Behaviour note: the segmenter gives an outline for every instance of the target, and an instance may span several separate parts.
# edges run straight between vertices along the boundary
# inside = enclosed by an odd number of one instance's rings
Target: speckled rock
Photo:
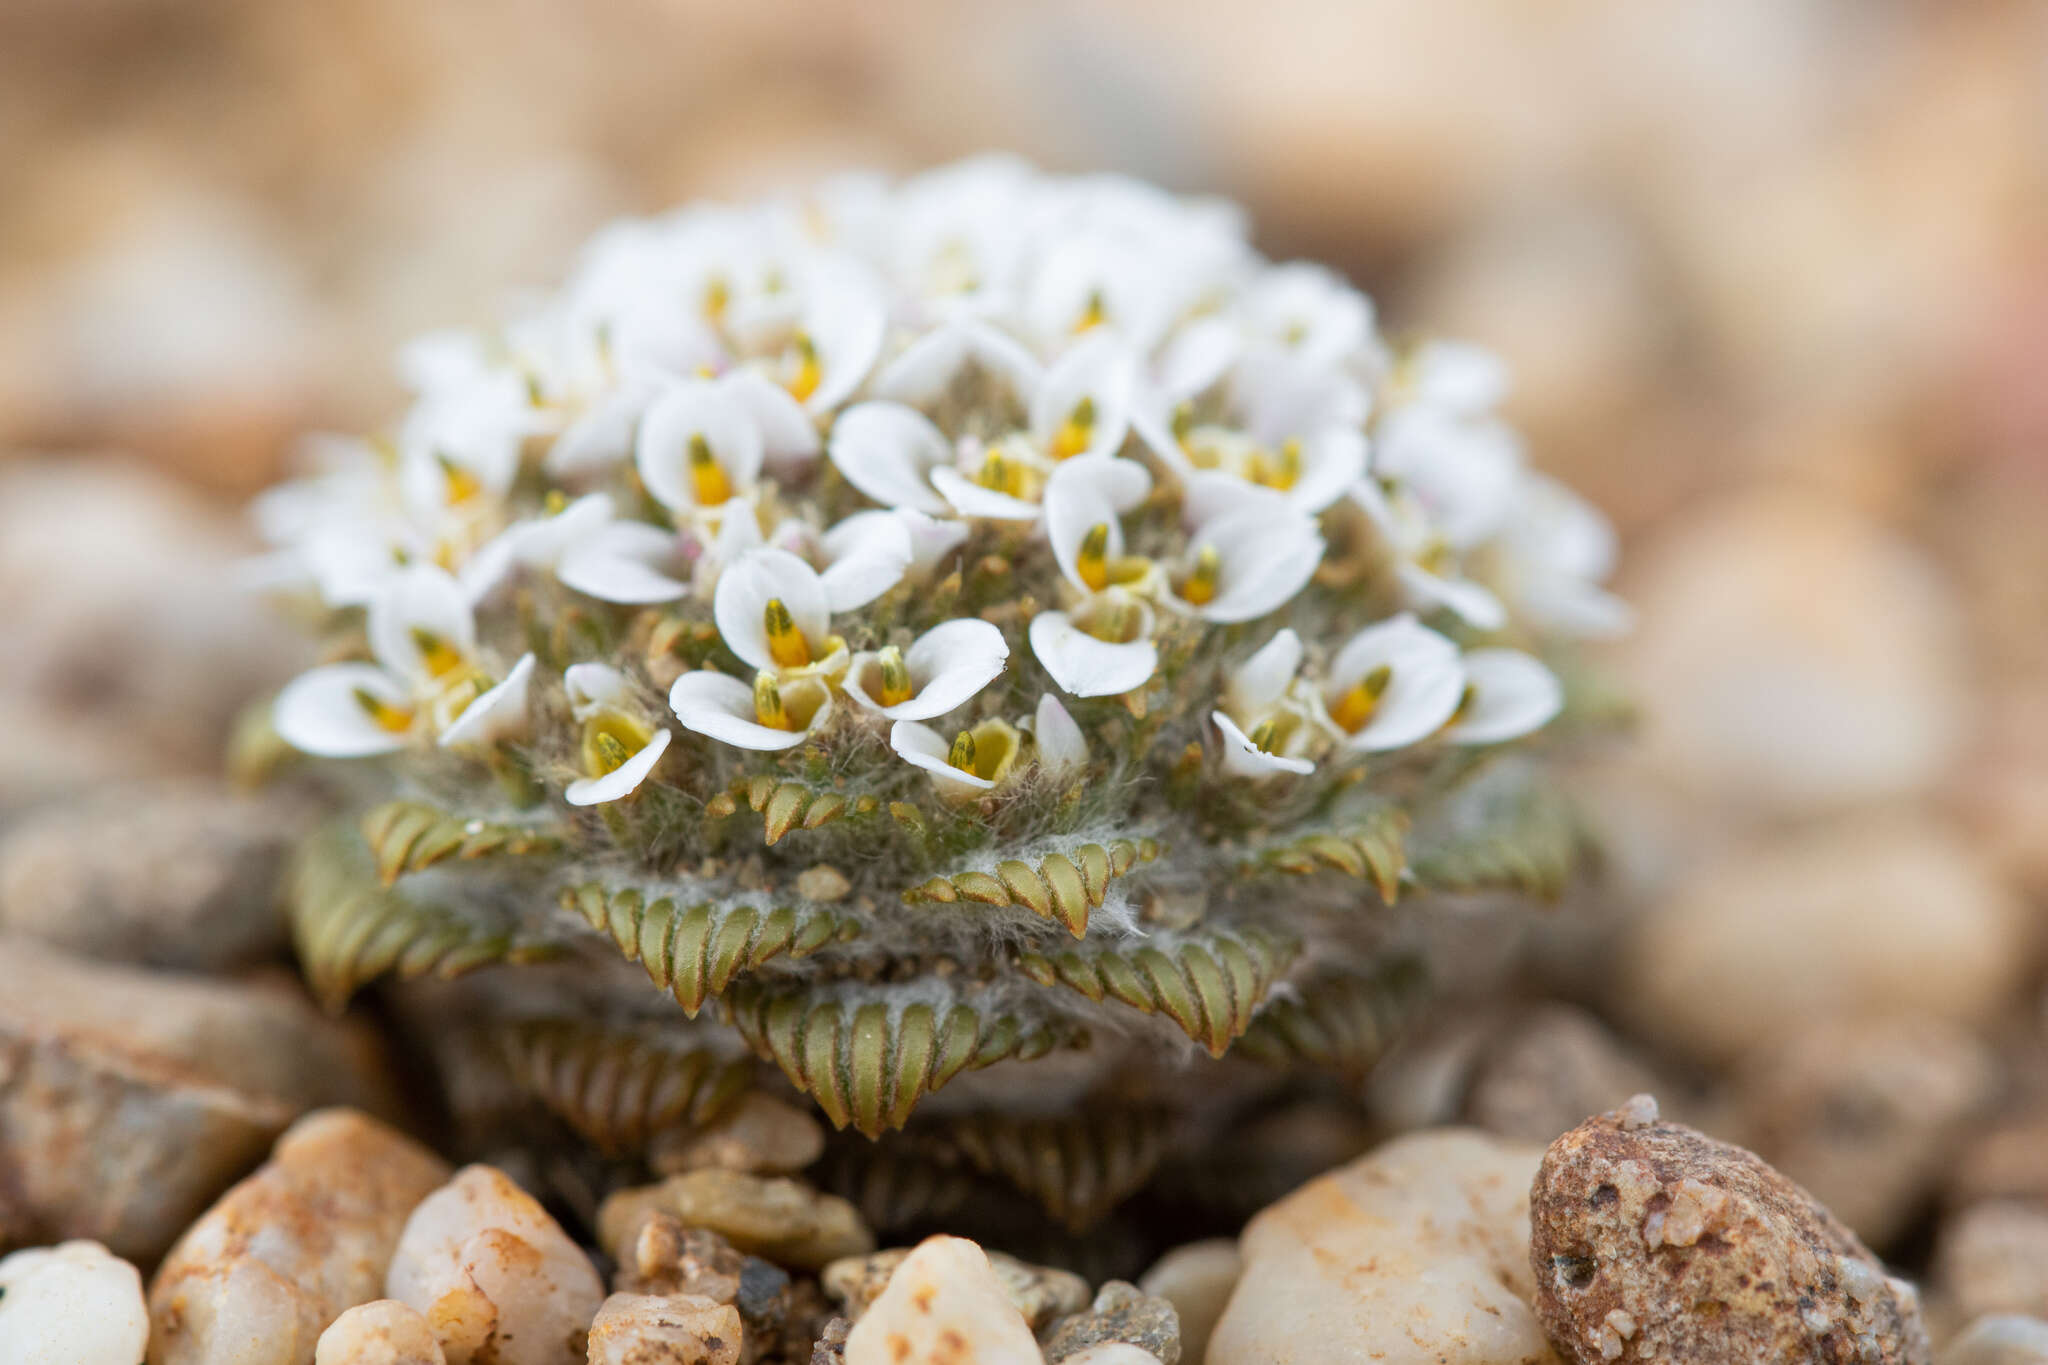
[[[137,1270],[93,1241],[71,1241],[55,1247],[27,1249],[0,1258],[0,1365],[127,1365],[142,1358],[150,1326]]]
[[[1408,1134],[1307,1185],[1257,1215],[1241,1237],[1244,1271],[1210,1340],[1204,1365],[1555,1365],[1530,1301],[1535,1290],[1528,1264],[1528,1192],[1542,1149],[1453,1128]]]
[[[1940,1355],[1939,1365],[2048,1365],[2048,1322],[2040,1318],[2009,1314],[1983,1316],[1971,1323],[1950,1342]]]
[[[799,1171],[815,1162],[825,1149],[824,1131],[811,1115],[770,1095],[748,1091],[730,1110],[706,1127],[665,1130],[650,1143],[647,1162],[661,1175],[708,1167],[759,1174],[784,1174]]]
[[[434,1328],[451,1365],[582,1365],[589,1325],[606,1295],[591,1261],[534,1199],[499,1170],[473,1164],[421,1201],[407,1220],[386,1274],[386,1294],[419,1310]]]
[[[1613,1113],[1596,1117],[1558,1139],[1545,1154],[1532,1190],[1530,1263],[1537,1277],[1536,1306],[1553,1342],[1582,1365],[1636,1358],[1673,1362],[1860,1362],[1864,1365],[1929,1365],[1931,1354],[1912,1287],[1892,1279],[1856,1237],[1798,1187],[1751,1153],[1658,1118],[1654,1101],[1641,1095]]]
[[[1873,1246],[1888,1246],[1915,1220],[1955,1159],[1955,1149],[1972,1119],[1992,1100],[1999,1077],[1992,1052],[1967,1029],[1938,1018],[1899,1015],[1825,1020],[1761,1049],[1738,1070],[1731,1087],[1747,1111],[1739,1131],[1745,1142]]]
[[[980,1247],[966,1239],[938,1236],[921,1243],[900,1265],[881,1294],[848,1334],[845,1351],[847,1365],[1043,1365],[1038,1344],[1022,1315],[1016,1310]]]
[[[670,1212],[686,1225],[711,1228],[740,1249],[798,1269],[815,1269],[842,1257],[872,1251],[874,1240],[852,1204],[835,1196],[823,1194],[798,1181],[707,1169],[678,1174],[656,1184],[617,1191],[605,1200],[597,1216],[600,1242],[615,1258],[629,1236],[636,1234],[648,1209]]]
[[[659,1296],[687,1295],[737,1307],[744,1327],[744,1362],[805,1349],[828,1314],[823,1293],[812,1279],[794,1280],[785,1270],[760,1257],[742,1253],[710,1229],[687,1227],[671,1212],[643,1209],[637,1231],[629,1232],[619,1247],[613,1285],[615,1292]]]
[[[587,1365],[736,1365],[741,1358],[743,1327],[736,1307],[687,1294],[658,1296],[615,1293],[606,1299],[590,1325]]]
[[[1009,1299],[1035,1332],[1058,1317],[1081,1311],[1091,1301],[1088,1282],[1071,1271],[1033,1265],[1000,1252],[986,1252],[987,1260]],[[848,1319],[858,1321],[882,1293],[896,1271],[913,1252],[908,1248],[895,1248],[860,1257],[843,1258],[825,1267],[820,1278],[824,1291],[842,1307]]]
[[[2048,1319],[2048,1206],[2021,1200],[1994,1199],[1977,1202],[1945,1220],[1937,1236],[1933,1277],[1959,1321],[1994,1313],[2022,1314]]]
[[[285,855],[309,813],[302,802],[239,795],[217,780],[187,779],[125,784],[43,810],[9,830],[0,844],[0,930],[23,933],[75,953],[103,960],[196,969],[218,969],[270,956],[286,944],[286,926],[276,898]]]
[[[833,1317],[827,1322],[814,1342],[808,1365],[843,1365],[846,1353],[846,1343],[851,1327],[849,1320],[843,1317]]]
[[[346,1310],[321,1334],[316,1345],[313,1365],[446,1365],[446,1357],[428,1321],[412,1307],[394,1300],[381,1299]]]
[[[1177,1313],[1169,1300],[1146,1294],[1135,1285],[1113,1280],[1104,1284],[1086,1311],[1063,1318],[1044,1336],[1043,1351],[1048,1365],[1062,1365],[1110,1342],[1135,1346],[1165,1365],[1178,1365],[1182,1355]]]
[[[388,1264],[411,1209],[449,1173],[440,1158],[378,1121],[348,1109],[312,1113],[291,1127],[263,1167],[229,1191],[190,1228],[162,1263],[151,1286],[151,1365],[302,1365],[312,1360],[319,1335],[345,1309],[380,1297]]]
[[[1213,1239],[1177,1247],[1163,1256],[1139,1279],[1139,1287],[1146,1293],[1172,1302],[1178,1319],[1182,1359],[1192,1365],[1203,1362],[1211,1335],[1242,1271],[1242,1260],[1235,1240]]]

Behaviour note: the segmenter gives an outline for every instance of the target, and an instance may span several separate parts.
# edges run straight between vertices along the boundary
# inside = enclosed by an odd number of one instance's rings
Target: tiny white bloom
[[[892,726],[889,738],[892,749],[905,760],[929,773],[941,794],[956,800],[972,799],[994,788],[1009,772],[1020,749],[1020,731],[1002,720],[988,720],[970,730],[962,730],[950,741],[931,728],[912,720],[899,720]]]
[[[976,619],[957,619],[932,627],[900,652],[893,647],[854,655],[844,687],[855,704],[893,719],[923,720],[944,714],[971,699],[1005,670],[1009,651],[1001,631],[991,623]]]
[[[917,558],[909,523],[886,512],[854,514],[826,530],[818,542],[827,563],[820,576],[830,610],[835,613],[863,607],[897,586],[909,571]]]
[[[1448,741],[1463,744],[1493,744],[1516,738],[1543,727],[1563,709],[1563,691],[1555,675],[1536,658],[1517,650],[1491,648],[1471,651],[1464,655],[1464,697],[1454,721],[1442,732]]]
[[[1359,480],[1350,491],[1350,498],[1365,514],[1393,553],[1395,573],[1410,603],[1426,609],[1447,608],[1475,628],[1494,631],[1507,623],[1505,608],[1489,589],[1463,576],[1454,547],[1434,529],[1421,505],[1403,489],[1390,494],[1371,478]]]
[[[1502,564],[1501,578],[1525,617],[1540,626],[1578,637],[1603,638],[1626,633],[1633,619],[1628,605],[1599,586],[1613,569],[1617,543],[1612,527],[1594,507],[1558,481],[1532,471],[1524,471],[1518,493],[1516,515],[1503,529],[1497,543]]]
[[[644,522],[620,520],[599,527],[564,547],[555,566],[556,576],[564,585],[599,600],[627,604],[650,604],[677,600],[689,593],[688,583],[666,571],[686,569],[685,541],[677,534]]]
[[[1372,342],[1373,310],[1369,300],[1331,271],[1317,265],[1298,262],[1278,265],[1262,273],[1243,303],[1242,326],[1255,343],[1279,350],[1313,368],[1334,368],[1362,352]]]
[[[504,679],[469,703],[442,732],[439,742],[442,747],[477,750],[486,749],[502,741],[523,736],[528,722],[530,681],[536,657],[528,652],[516,662]]]
[[[800,557],[784,549],[766,547],[746,551],[727,565],[718,580],[713,603],[713,618],[727,646],[751,667],[773,674],[837,674],[847,663],[846,647],[842,639],[829,633],[830,599],[821,575]]]
[[[1157,647],[1151,638],[1154,622],[1153,610],[1141,599],[1123,589],[1114,587],[1093,595],[1072,613],[1056,610],[1042,611],[1032,619],[1027,633],[1035,656],[1062,690],[1077,697],[1121,695],[1145,684],[1157,669]]]
[[[1063,577],[1083,594],[1101,591],[1115,583],[1130,583],[1151,570],[1148,562],[1127,560],[1120,515],[1140,505],[1151,490],[1151,477],[1142,465],[1134,461],[1099,457],[1066,462],[1055,469],[1045,488],[1045,530]]]
[[[949,503],[932,484],[931,473],[951,460],[953,451],[943,434],[922,413],[902,403],[881,400],[858,404],[842,413],[835,423],[827,455],[851,485],[885,507],[910,509],[932,516],[946,516],[952,511]]]
[[[1053,693],[1041,694],[1034,716],[1032,731],[1041,770],[1056,780],[1077,774],[1086,768],[1088,757],[1086,741],[1078,725]]]
[[[563,796],[571,805],[590,806],[624,799],[638,789],[662,757],[673,738],[671,731],[650,725],[637,710],[630,682],[620,670],[602,663],[586,662],[570,666],[564,673],[564,685],[574,718],[582,725],[581,759],[587,776],[571,781]]]
[[[1079,457],[1113,455],[1121,448],[1130,426],[1135,367],[1131,353],[1111,336],[1088,339],[1068,350],[1049,368],[1029,404],[1029,431],[1036,447],[1057,462]]]
[[[1294,630],[1284,628],[1227,676],[1223,705],[1210,716],[1222,737],[1221,762],[1226,772],[1242,777],[1267,778],[1281,773],[1308,774],[1316,765],[1309,753],[1313,736],[1307,711],[1290,696],[1303,659],[1304,647]]]
[[[1405,613],[1359,631],[1342,647],[1332,662],[1320,692],[1324,720],[1340,745],[1358,752],[1386,751],[1413,745],[1438,731],[1458,708],[1467,678],[1455,644]]]
[[[760,430],[741,405],[711,382],[698,380],[678,383],[653,400],[642,419],[635,451],[636,466],[647,491],[679,518],[721,519],[732,505],[749,504],[762,467],[764,451]]]
[[[1169,604],[1214,622],[1233,623],[1259,618],[1285,605],[1308,584],[1327,549],[1314,518],[1279,497],[1246,496],[1254,491],[1240,488],[1233,503],[1196,526],[1179,564],[1167,574]]]
[[[882,398],[920,407],[938,401],[957,377],[976,369],[999,383],[1018,403],[1028,405],[1044,380],[1044,371],[1030,351],[993,325],[970,319],[958,319],[939,326],[917,338],[877,374],[873,389]]]
[[[759,673],[753,686],[725,674],[706,669],[683,673],[671,687],[670,707],[684,728],[736,747],[760,751],[780,751],[801,743],[830,720],[834,708],[829,688],[816,678],[800,678],[784,683],[768,672]]]

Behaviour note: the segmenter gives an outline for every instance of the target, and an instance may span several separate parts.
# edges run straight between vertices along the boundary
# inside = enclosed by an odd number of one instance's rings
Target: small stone
[[[825,1144],[824,1130],[810,1114],[762,1092],[748,1092],[728,1111],[702,1129],[681,1128],[664,1130],[649,1144],[648,1161],[656,1172],[666,1175],[706,1167],[760,1174],[787,1174],[807,1168],[822,1155]]]
[[[842,872],[828,864],[820,863],[812,866],[799,873],[795,881],[797,893],[808,900],[820,903],[831,903],[844,899],[851,890],[851,882]]]
[[[605,1299],[590,1327],[587,1365],[736,1365],[741,1356],[743,1330],[739,1313],[734,1307],[691,1295],[655,1296],[616,1293]]]
[[[1946,1220],[1937,1235],[1933,1276],[1960,1321],[1988,1314],[2023,1314],[2048,1319],[2048,1206],[2017,1200],[1982,1200]]]
[[[306,1365],[324,1328],[346,1309],[381,1296],[387,1267],[412,1207],[447,1176],[448,1168],[438,1157],[382,1123],[352,1110],[328,1110],[302,1118],[280,1139],[268,1162],[229,1191],[188,1230],[158,1268],[148,1300],[155,1331],[150,1365]]]
[[[446,1365],[446,1357],[428,1321],[410,1306],[391,1299],[379,1299],[346,1310],[321,1334],[316,1345],[313,1365]]]
[[[1555,1365],[1530,1301],[1535,1290],[1527,1259],[1529,1182],[1541,1158],[1541,1149],[1462,1129],[1409,1133],[1310,1183],[1263,1211],[1247,1227],[1240,1243],[1245,1268],[1209,1342],[1204,1365],[1308,1365],[1341,1360],[1371,1360],[1393,1365]]]
[[[1012,1303],[980,1247],[967,1239],[939,1236],[927,1239],[905,1257],[881,1294],[848,1333],[845,1355],[847,1365],[1040,1365],[1044,1360],[1029,1326]]]
[[[736,1302],[748,1259],[715,1231],[685,1226],[673,1213],[645,1207],[636,1226],[623,1233],[617,1246],[610,1249],[618,1263],[614,1278],[614,1290],[645,1295],[689,1294],[720,1303]]]
[[[2028,921],[2023,905],[1938,818],[1915,810],[1879,810],[1733,849],[1697,869],[1658,909],[1631,922],[1620,955],[1615,998],[1646,1033],[1708,1060],[1727,1060],[1774,1045],[1815,1019],[1915,1013],[1977,1026],[1988,1022],[2022,986],[2028,969]]]
[[[1064,1357],[1062,1365],[1163,1365],[1159,1358],[1140,1348],[1123,1341],[1105,1341],[1085,1348],[1074,1354]]]
[[[842,1365],[846,1357],[846,1342],[852,1325],[846,1317],[833,1317],[825,1325],[815,1342],[809,1360],[809,1365]]]
[[[1219,1238],[1180,1246],[1162,1256],[1137,1283],[1144,1292],[1172,1303],[1178,1316],[1182,1360],[1197,1365],[1205,1359],[1208,1342],[1243,1268],[1236,1241]]]
[[[708,1169],[674,1175],[657,1184],[620,1190],[608,1197],[599,1210],[598,1227],[601,1244],[616,1258],[629,1235],[637,1234],[647,1209],[669,1212],[685,1225],[712,1229],[740,1249],[797,1269],[815,1270],[841,1257],[871,1252],[874,1240],[852,1204],[795,1180]]]
[[[1581,1365],[1632,1357],[1678,1361],[1856,1360],[1891,1365],[1923,1365],[1932,1359],[1912,1288],[1886,1278],[1880,1263],[1851,1233],[1798,1187],[1749,1152],[1638,1110],[1598,1116],[1559,1138],[1545,1154],[1532,1189],[1530,1263],[1536,1278],[1536,1308],[1553,1343]]]
[[[214,971],[272,956],[286,944],[286,924],[277,907],[277,890],[287,852],[305,824],[305,807],[296,801],[240,796],[218,781],[190,779],[128,784],[46,809],[10,829],[0,845],[0,930],[23,933],[71,952],[102,960]]]
[[[1057,1323],[1042,1344],[1047,1365],[1061,1365],[1107,1343],[1123,1343],[1137,1348],[1164,1365],[1178,1365],[1182,1353],[1177,1312],[1169,1300],[1147,1294],[1128,1282],[1112,1280],[1105,1283],[1096,1295],[1088,1311],[1068,1316]]]
[[[1572,1006],[1548,1003],[1509,1018],[1478,1060],[1464,1106],[1466,1121],[1504,1137],[1545,1144],[1593,1114],[1607,1111],[1633,1095],[1654,1089],[1657,1077],[1645,1063],[1631,1055],[1598,1018]]]
[[[1056,1318],[1082,1310],[1090,1301],[1088,1281],[1070,1271],[1032,1265],[1000,1252],[986,1252],[987,1260],[1011,1301],[1035,1332]],[[857,1322],[884,1290],[892,1276],[912,1251],[908,1248],[896,1248],[861,1257],[843,1258],[825,1267],[820,1278],[825,1293],[842,1305],[848,1317]]]
[[[70,1241],[55,1247],[21,1250],[0,1259],[0,1365],[125,1365],[142,1359],[150,1330],[139,1274],[133,1266],[91,1241]]]
[[[587,1256],[532,1197],[494,1167],[472,1165],[420,1202],[406,1222],[386,1274],[386,1293],[426,1315],[452,1365],[578,1365],[585,1357],[587,1331],[606,1294]]]
[[[1956,1159],[1955,1150],[1971,1119],[1992,1099],[1999,1075],[1990,1050],[1967,1029],[1937,1017],[1881,1016],[1822,1021],[1760,1050],[1738,1072],[1731,1087],[1747,1108],[1743,1135],[1748,1144],[1874,1246],[1888,1246],[1910,1226]]]
[[[2048,1365],[2048,1320],[2014,1314],[1995,1314],[1978,1318],[1954,1338],[1941,1354],[1939,1365]]]

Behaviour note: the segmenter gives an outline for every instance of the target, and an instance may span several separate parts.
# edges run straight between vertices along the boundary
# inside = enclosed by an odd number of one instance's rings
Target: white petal
[[[457,580],[466,599],[473,606],[483,602],[506,578],[515,563],[518,526],[513,526],[493,537],[475,550],[457,569]]]
[[[1149,476],[1137,462],[1097,458],[1077,458],[1060,463],[1047,480],[1043,501],[1047,537],[1063,576],[1083,593],[1095,590],[1078,575],[1078,554],[1084,539],[1097,526],[1108,526],[1107,555],[1112,562],[1124,553],[1124,538],[1119,516],[1118,500],[1126,500],[1135,480],[1141,489],[1149,489]]]
[[[811,726],[803,731],[784,731],[760,724],[756,718],[753,689],[743,681],[711,670],[697,670],[682,674],[671,688],[669,703],[679,722],[687,729],[736,747],[759,751],[782,751],[803,742],[831,713],[831,701],[827,700],[812,718]]]
[[[1342,648],[1331,665],[1323,694],[1328,698],[1340,697],[1382,664],[1390,669],[1388,682],[1369,721],[1354,734],[1337,733],[1338,741],[1351,749],[1368,752],[1389,750],[1413,744],[1435,733],[1456,710],[1464,688],[1465,674],[1454,643],[1403,614],[1359,631]]]
[[[1445,738],[1460,744],[1491,744],[1515,738],[1543,727],[1563,709],[1563,691],[1555,675],[1537,659],[1518,650],[1496,649],[1473,650],[1464,656],[1464,673],[1474,695],[1464,715],[1444,731]]]
[[[768,601],[779,598],[790,613],[797,630],[814,649],[823,644],[829,628],[830,607],[824,587],[816,571],[798,556],[778,548],[759,548],[738,555],[720,574],[714,598],[714,619],[727,646],[743,660],[757,669],[775,671],[778,667],[770,650],[764,619]]]
[[[634,431],[654,390],[649,385],[637,384],[618,389],[593,403],[561,432],[549,449],[542,466],[548,474],[561,478],[574,478],[603,471],[624,460],[632,452]]]
[[[910,508],[934,516],[949,512],[947,501],[934,490],[928,475],[951,458],[951,448],[937,428],[919,412],[902,404],[878,401],[860,404],[841,413],[834,425],[828,451],[829,458],[848,482],[865,495],[888,507]]]
[[[693,438],[701,436],[727,479],[735,496],[751,490],[757,483],[764,455],[761,433],[746,411],[728,394],[709,381],[688,381],[669,388],[651,403],[642,419],[635,454],[636,466],[648,491],[673,512],[690,512],[699,508],[688,458]]]
[[[908,762],[930,773],[941,788],[952,795],[970,795],[993,788],[996,783],[954,767],[949,762],[950,742],[930,728],[911,720],[897,720],[890,732],[890,746]]]
[[[558,513],[518,524],[515,555],[519,563],[532,566],[547,567],[556,564],[566,550],[606,527],[613,519],[615,508],[611,494],[599,492],[585,495],[572,501]]]
[[[915,557],[908,526],[889,512],[858,513],[827,529],[820,543],[830,562],[821,575],[829,607],[835,613],[862,607],[895,587],[910,569]]]
[[[1633,628],[1634,612],[1626,601],[1593,584],[1569,579],[1559,579],[1524,587],[1519,604],[1528,619],[1538,625],[1572,637],[1588,639],[1612,639],[1626,634]]]
[[[467,658],[475,652],[475,629],[469,596],[455,577],[434,565],[413,565],[389,577],[368,609],[367,632],[372,651],[386,668],[410,680],[423,683],[432,680],[414,632],[430,634]]]
[[[972,363],[1004,383],[1021,401],[1029,402],[1042,380],[1042,370],[1027,348],[1000,331],[982,322],[965,320],[946,323],[916,339],[876,376],[875,392],[907,403],[926,404],[940,397],[965,367]]]
[[[653,567],[680,561],[678,536],[644,522],[620,521],[604,527],[567,548],[556,565],[556,576],[564,585],[599,600],[630,604],[656,603],[676,600],[688,594],[689,585]]]
[[[964,522],[933,517],[908,507],[889,510],[877,509],[856,513],[842,520],[834,529],[851,534],[851,528],[870,519],[890,519],[899,523],[909,536],[912,552],[912,569],[920,573],[927,573],[934,569],[967,539],[972,529]]]
[[[867,376],[878,357],[884,336],[887,305],[879,285],[863,267],[843,258],[834,258],[811,273],[805,284],[809,297],[802,325],[817,351],[821,372],[820,383],[804,402],[811,413],[823,413],[843,402]]]
[[[530,682],[536,658],[529,652],[518,660],[503,680],[474,699],[442,732],[439,742],[443,748],[485,748],[504,739],[515,738],[523,733],[527,725]]]
[[[1292,510],[1281,516],[1256,506],[1240,514],[1225,514],[1205,524],[1191,541],[1190,555],[1206,544],[1218,552],[1220,571],[1216,594],[1210,601],[1192,609],[1204,619],[1228,624],[1255,619],[1283,606],[1307,585],[1321,561],[1326,546],[1312,519]]]
[[[1294,510],[1286,495],[1276,490],[1252,483],[1226,472],[1202,470],[1189,474],[1183,481],[1182,522],[1191,532],[1224,516],[1238,514],[1255,507],[1268,514],[1277,516]]]
[[[803,404],[770,378],[753,368],[738,368],[714,381],[717,388],[748,414],[761,434],[765,463],[784,473],[800,470],[820,452],[821,444],[817,427]]]
[[[1433,575],[1409,562],[1396,566],[1396,575],[1408,594],[1424,607],[1445,607],[1478,630],[1496,630],[1506,624],[1507,613],[1497,597],[1483,586],[1466,579]]]
[[[954,510],[964,517],[997,520],[1036,521],[1042,512],[1038,504],[1004,494],[977,484],[951,466],[941,466],[930,471],[930,481]]]
[[[1146,683],[1157,667],[1157,649],[1149,638],[1123,643],[1111,643],[1097,639],[1075,626],[1064,611],[1045,611],[1033,618],[1028,631],[1034,654],[1063,691],[1079,697],[1120,695]]]
[[[1235,327],[1221,318],[1208,318],[1186,325],[1167,345],[1158,364],[1158,386],[1169,408],[1175,403],[1202,393],[1213,385],[1227,372],[1239,353],[1242,344]]]
[[[1034,717],[1033,734],[1041,767],[1049,774],[1056,777],[1081,770],[1087,763],[1086,741],[1078,725],[1066,709],[1052,693],[1041,694]]]
[[[318,667],[293,679],[281,690],[273,706],[272,722],[281,738],[301,751],[325,757],[359,757],[393,752],[406,746],[406,735],[393,733],[377,723],[355,697],[358,689],[392,706],[410,709],[410,697],[403,681],[380,667],[364,663],[346,663]]]
[[[897,719],[922,720],[945,714],[971,699],[1004,671],[1010,649],[999,628],[979,619],[964,618],[941,623],[922,634],[904,653],[904,662],[916,690],[908,700],[883,707],[851,678],[846,689],[854,701],[867,709]]]
[[[1306,758],[1290,758],[1268,753],[1258,748],[1223,711],[1212,712],[1211,719],[1221,734],[1221,761],[1226,771],[1233,775],[1252,778],[1267,778],[1281,773],[1302,774],[1313,772],[1316,763]]]
[[[1298,673],[1304,654],[1303,643],[1292,629],[1283,628],[1269,641],[1230,673],[1228,696],[1231,708],[1245,715],[1258,715],[1276,705],[1286,693]]]
[[[1075,457],[1113,455],[1122,445],[1129,430],[1135,371],[1134,360],[1126,346],[1112,336],[1104,335],[1086,340],[1068,350],[1048,371],[1030,405],[1030,431],[1041,447],[1046,445],[1084,399],[1092,401],[1095,413],[1088,446]]]
[[[573,664],[564,671],[564,686],[574,719],[581,721],[604,709],[626,709],[632,701],[631,684],[624,673],[610,665],[593,661]]]
[[[655,732],[650,742],[615,770],[601,777],[579,779],[569,784],[563,795],[569,804],[577,806],[590,806],[618,800],[630,795],[647,777],[669,746],[673,736],[668,729],[660,729]]]
[[[1351,427],[1326,427],[1309,435],[1302,442],[1300,475],[1293,486],[1285,491],[1289,501],[1306,511],[1320,512],[1334,502],[1366,473],[1368,462],[1367,444],[1363,432]]]

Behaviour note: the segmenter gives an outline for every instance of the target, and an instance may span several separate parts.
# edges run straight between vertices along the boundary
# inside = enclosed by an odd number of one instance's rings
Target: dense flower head
[[[398,793],[547,835],[553,891],[602,874],[746,909],[828,860],[851,880],[840,923],[859,940],[822,951],[811,969],[855,994],[937,973],[957,993],[1044,926],[1102,942],[1254,926],[1277,902],[1240,893],[1246,869],[1307,866],[1276,849],[1397,812],[1404,823],[1497,752],[1526,749],[1561,727],[1567,642],[1625,628],[1627,610],[1602,587],[1614,546],[1600,515],[1531,465],[1497,409],[1507,386],[1500,362],[1469,345],[1389,343],[1367,298],[1327,270],[1262,259],[1233,208],[1109,176],[1055,178],[991,157],[898,182],[844,175],[799,195],[622,222],[591,240],[563,286],[494,327],[430,334],[401,353],[411,409],[385,432],[313,446],[317,469],[261,499],[267,578],[310,597],[331,626],[329,660],[288,685],[272,711],[281,738],[314,756],[379,760]],[[1087,873],[1094,925],[1057,881],[1116,841],[1160,853],[1157,869]],[[735,795],[787,782],[804,838],[770,809],[768,838],[741,836]],[[905,906],[962,897],[992,905],[980,921]],[[1059,1011],[1000,998],[1027,1020]]]

